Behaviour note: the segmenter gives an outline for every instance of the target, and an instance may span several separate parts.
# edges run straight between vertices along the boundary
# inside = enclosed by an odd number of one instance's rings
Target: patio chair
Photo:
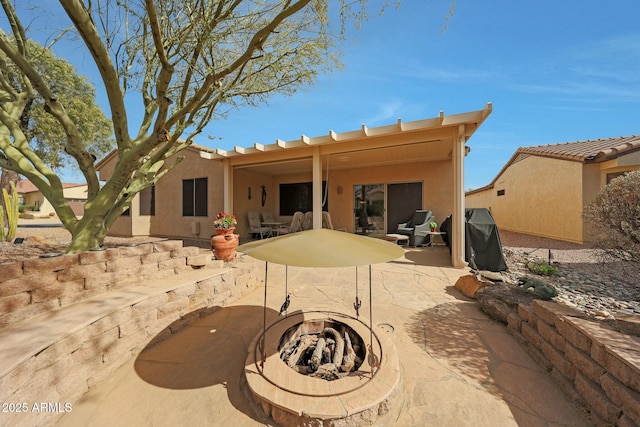
[[[276,222],[272,213],[268,211],[266,211],[262,213],[262,216],[263,222]]]
[[[309,230],[313,228],[313,211],[309,211],[304,214],[304,219],[302,225],[303,230]]]
[[[429,222],[434,221],[435,218],[430,210],[416,210],[412,218],[408,222],[399,224],[398,225],[397,233],[400,234],[409,236],[409,245],[415,247],[431,243],[430,242],[430,235],[427,233],[430,231]]]
[[[249,226],[249,233],[253,235],[254,238],[260,237],[262,239],[266,237],[270,237],[271,233],[271,228],[267,226],[263,226],[261,225],[259,213],[254,211],[247,211]]]
[[[284,225],[279,228],[279,233],[280,235],[302,231],[304,230],[302,228],[305,216],[303,212],[298,211],[294,213],[291,224],[288,226],[284,226]]]

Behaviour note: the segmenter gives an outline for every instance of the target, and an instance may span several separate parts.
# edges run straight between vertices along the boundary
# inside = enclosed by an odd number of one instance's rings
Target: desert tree
[[[0,0],[8,28],[0,33],[0,52],[19,72],[19,84],[9,86],[1,78],[2,104],[0,111],[0,166],[18,172],[31,180],[49,201],[73,238],[67,252],[73,253],[99,246],[113,223],[129,206],[135,194],[153,185],[180,162],[179,152],[191,144],[208,123],[243,105],[258,105],[274,94],[289,95],[313,82],[316,76],[339,65],[339,52],[336,43],[346,22],[359,22],[366,17],[366,1],[278,0],[58,0],[70,24],[67,32],[95,62],[107,99],[117,159],[111,178],[101,186],[95,167],[95,155],[88,150],[80,130],[90,119],[72,117],[69,111],[70,97],[59,94],[36,66],[27,31],[20,20],[21,12],[8,0]],[[61,128],[65,136],[62,148],[72,159],[88,184],[88,195],[83,218],[77,218],[64,198],[59,177],[31,145],[19,122],[22,113],[34,97],[41,99],[45,110]],[[131,107],[143,112],[140,125],[132,131],[130,124]],[[130,98],[139,96],[139,106],[131,106]],[[337,18],[337,25],[330,27],[330,15]],[[55,7],[54,2],[39,7]]]
[[[625,274],[640,278],[640,170],[634,170],[612,180],[597,194],[589,205],[585,207],[584,216],[595,238],[594,246],[600,251],[603,261],[619,261],[618,265],[623,268]]]
[[[96,103],[95,89],[86,77],[80,75],[74,67],[67,61],[54,55],[51,50],[29,39],[26,45],[34,67],[59,98],[65,99],[65,106],[71,119],[76,123],[83,123],[79,128],[81,139],[87,150],[97,158],[104,156],[113,146],[111,126],[110,122]],[[25,105],[21,104],[14,106],[22,110],[18,123],[21,130],[35,154],[55,171],[73,165],[72,158],[65,153],[66,136],[63,129],[53,116],[45,111],[43,99],[33,94]],[[21,73],[13,63],[5,59],[0,51],[0,77],[3,81],[0,91],[5,101],[2,106],[7,111],[14,107],[10,91],[22,89]],[[19,175],[16,171],[4,168],[0,177],[0,188],[9,189],[9,183],[17,181]]]

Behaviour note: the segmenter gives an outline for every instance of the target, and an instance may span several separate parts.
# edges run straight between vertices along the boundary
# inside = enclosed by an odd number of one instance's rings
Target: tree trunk
[[[0,175],[0,193],[3,188],[9,192],[11,192],[10,183],[11,182],[17,183],[19,179],[19,176],[17,172],[7,169],[2,169],[2,173]]]
[[[73,227],[70,231],[72,235],[72,240],[65,253],[78,253],[102,246],[105,237],[107,233],[107,229],[103,215],[92,214],[90,211],[85,211],[85,215]]]

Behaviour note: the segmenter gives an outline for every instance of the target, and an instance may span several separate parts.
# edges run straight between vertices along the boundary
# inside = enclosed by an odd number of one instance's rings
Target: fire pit
[[[306,321],[292,327],[285,332],[280,341],[279,349],[280,359],[295,371],[304,375],[308,375],[330,381],[342,378],[357,370],[362,363],[365,355],[364,343],[359,334],[346,324],[340,321],[325,319],[327,320]]]
[[[402,389],[399,361],[392,341],[382,329],[372,330],[362,321],[341,313],[318,311],[297,312],[280,319],[254,338],[249,348],[245,372],[248,386],[256,402],[260,404],[266,415],[270,415],[276,423],[285,426],[328,426],[362,424],[391,425],[394,417],[390,412],[395,408],[392,404]],[[263,341],[265,358],[263,360]]]

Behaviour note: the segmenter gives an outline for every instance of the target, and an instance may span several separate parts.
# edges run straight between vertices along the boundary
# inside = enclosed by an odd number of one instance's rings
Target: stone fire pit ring
[[[363,423],[379,423],[378,417],[393,412],[393,403],[401,392],[401,374],[399,361],[395,346],[385,331],[376,327],[372,331],[365,322],[345,314],[327,311],[301,311],[279,319],[254,338],[249,347],[245,368],[247,384],[255,401],[260,404],[264,412],[280,425],[320,425],[325,426],[342,425],[346,422]],[[370,349],[366,348],[366,352],[363,362],[358,369],[345,377],[330,381],[300,374],[292,369],[280,358],[279,345],[284,334],[291,328],[306,322],[324,321],[344,323],[363,339],[367,347],[371,344],[379,367],[372,369],[370,365]],[[262,340],[264,334],[265,360],[262,364]]]

